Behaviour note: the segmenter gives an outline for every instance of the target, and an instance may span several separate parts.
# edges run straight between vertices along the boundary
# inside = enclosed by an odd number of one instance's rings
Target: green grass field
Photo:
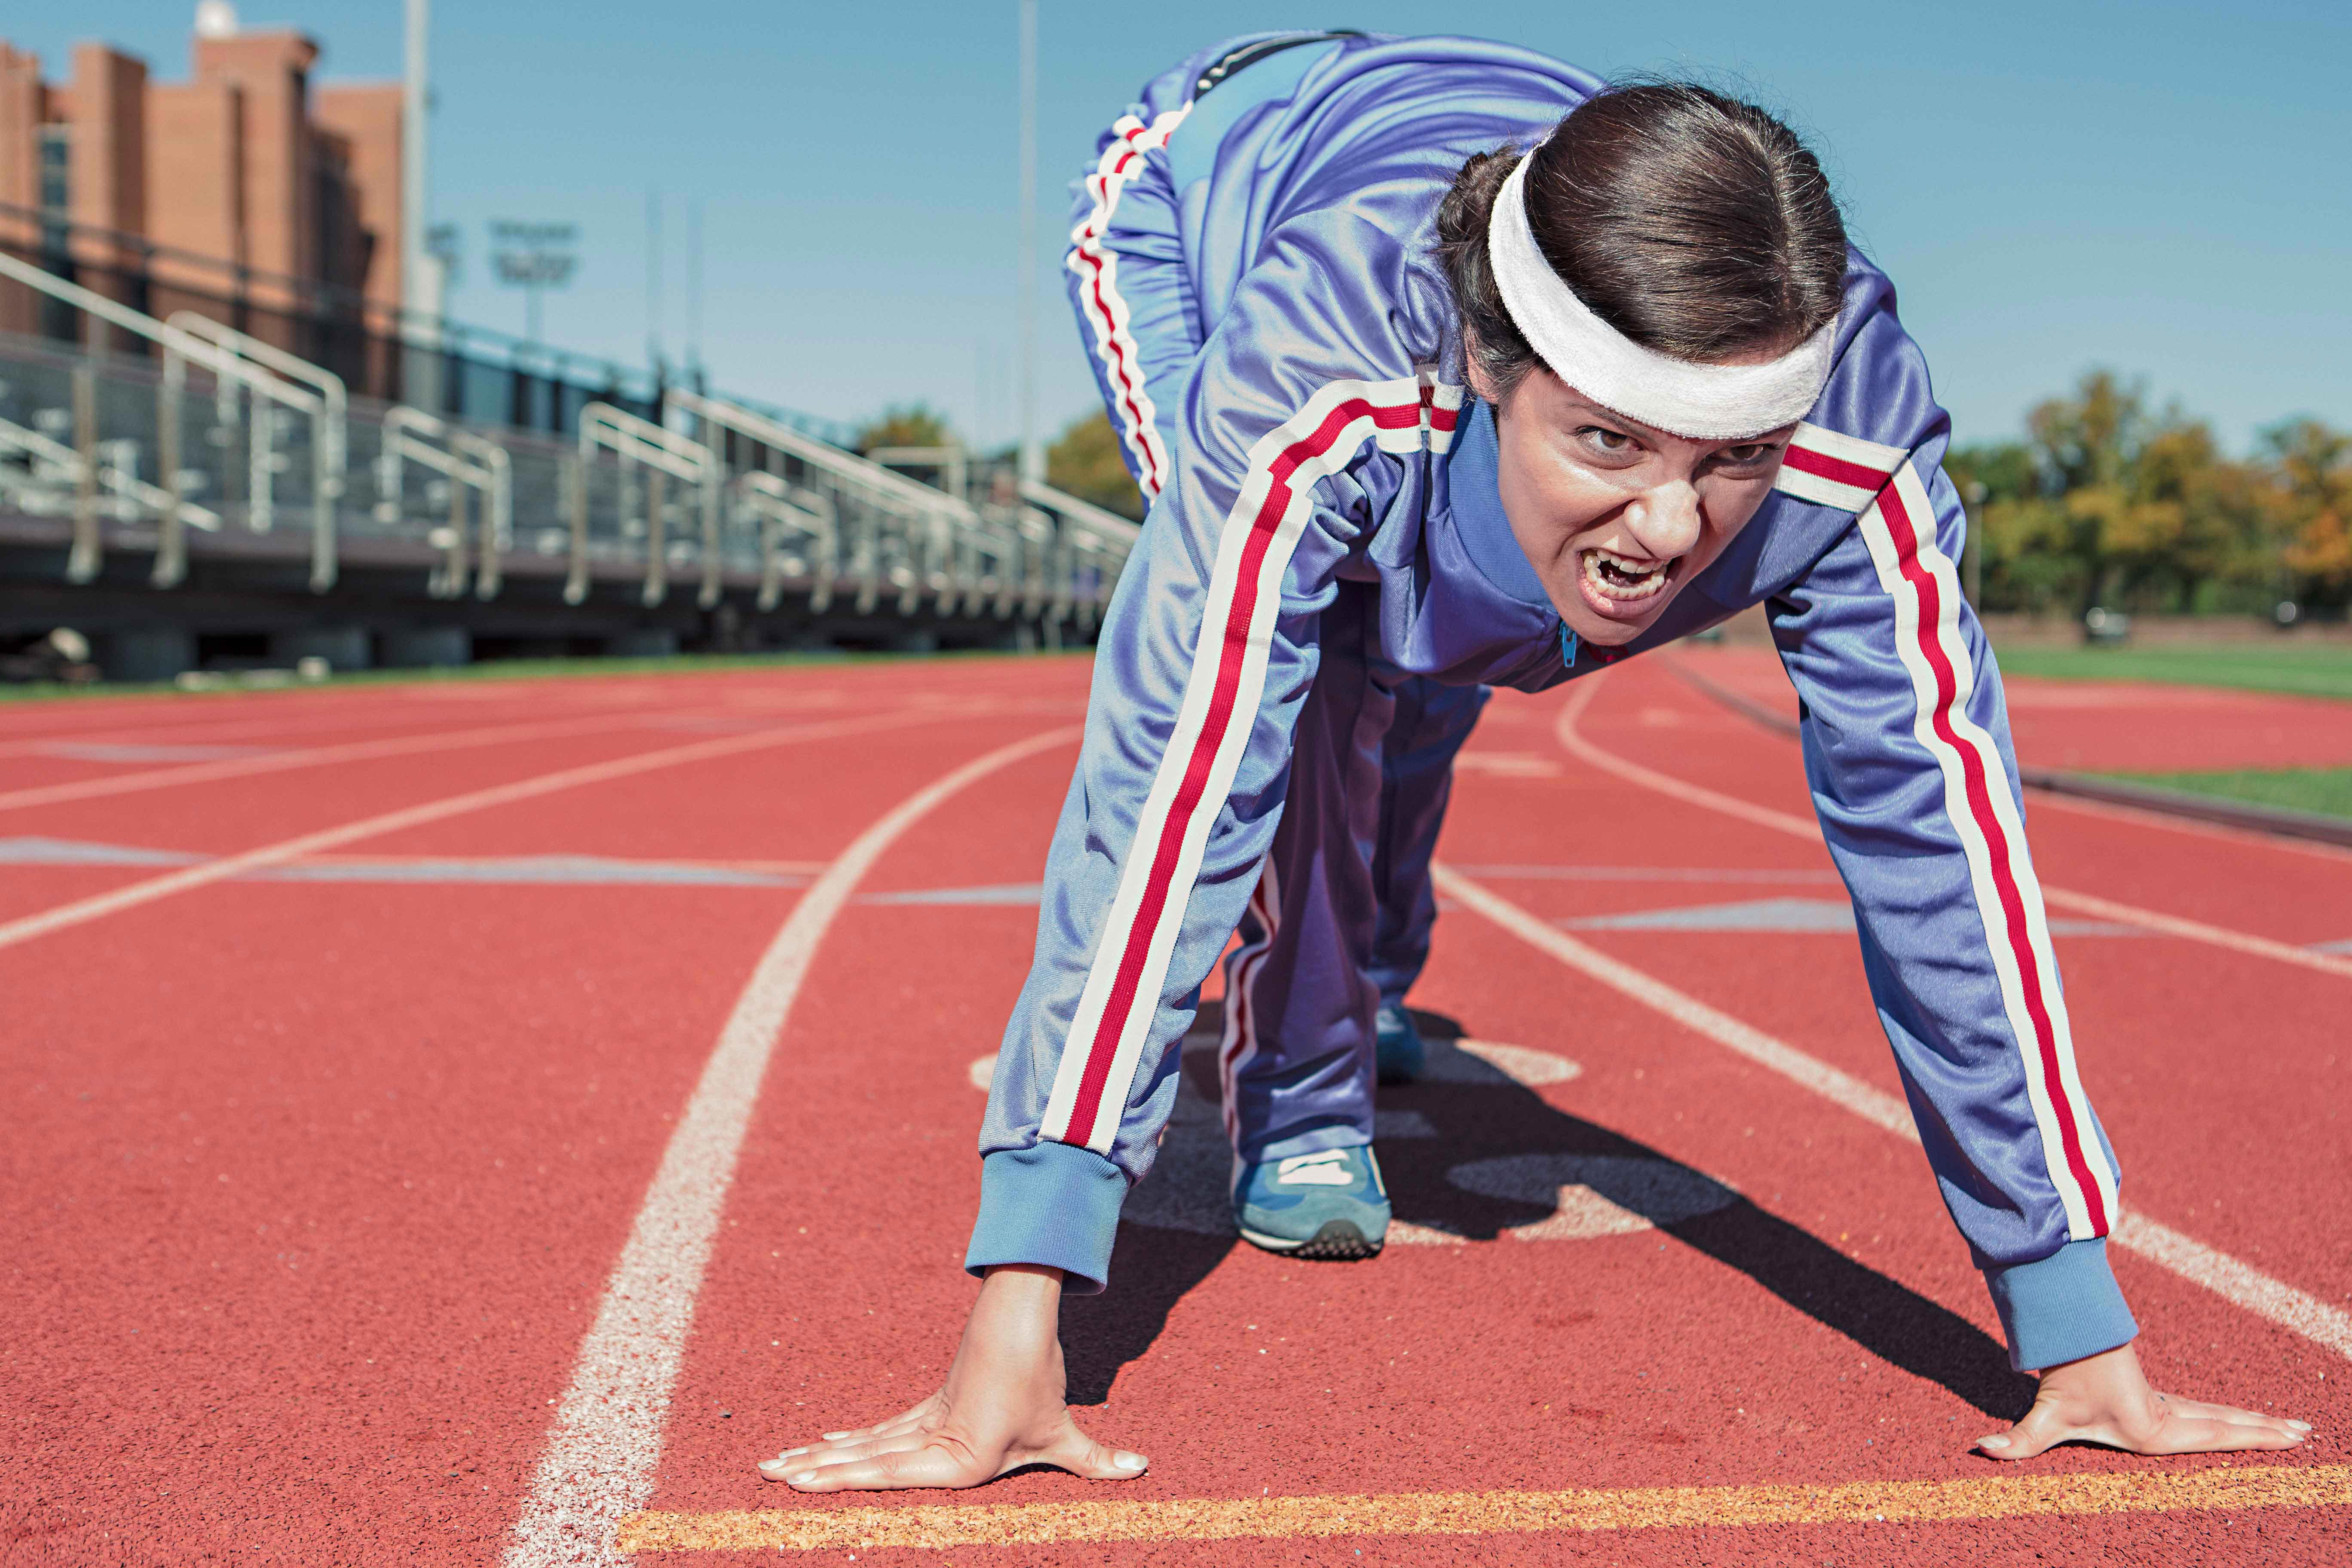
[[[2220,687],[2352,700],[2352,646],[2282,641],[2276,644],[2175,645],[2120,647],[1996,646],[2000,665],[2006,674],[2075,679],[2141,680]]]
[[[2122,773],[2105,776],[2205,795],[2352,818],[2352,768],[2294,768],[2274,770],[2247,770],[2166,773]]]

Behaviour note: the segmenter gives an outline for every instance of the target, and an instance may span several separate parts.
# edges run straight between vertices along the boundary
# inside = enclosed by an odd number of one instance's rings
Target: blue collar
[[[1449,494],[1455,532],[1473,564],[1494,587],[1522,603],[1550,608],[1550,598],[1513,532],[1498,494],[1499,445],[1492,407],[1480,401],[1472,403],[1456,433],[1449,469]]]

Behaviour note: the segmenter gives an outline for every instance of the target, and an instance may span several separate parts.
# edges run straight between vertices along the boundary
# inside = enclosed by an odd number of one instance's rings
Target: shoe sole
[[[1242,1237],[1255,1246],[1273,1253],[1314,1260],[1353,1261],[1376,1257],[1381,1250],[1381,1244],[1368,1240],[1355,1223],[1343,1219],[1329,1220],[1311,1237],[1304,1241],[1263,1234],[1241,1227]]]

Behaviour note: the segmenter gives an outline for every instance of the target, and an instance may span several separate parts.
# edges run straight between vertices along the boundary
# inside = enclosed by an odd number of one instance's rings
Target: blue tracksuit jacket
[[[1601,82],[1533,52],[1472,39],[1265,36],[1217,45],[1154,80],[1108,133],[1084,184],[1071,261],[1106,392],[1153,505],[1103,625],[1083,751],[1051,845],[1034,963],[1006,1030],[982,1133],[982,1199],[967,1266],[1024,1261],[1064,1268],[1074,1289],[1100,1288],[1126,1189],[1148,1169],[1176,1091],[1176,1053],[1208,970],[1244,916],[1286,802],[1294,728],[1317,675],[1327,611],[1368,601],[1382,664],[1446,682],[1543,689],[1606,662],[1575,650],[1500,510],[1491,413],[1465,397],[1459,320],[1433,243],[1435,209],[1469,154],[1534,141]],[[2042,1367],[2123,1343],[2136,1332],[2103,1252],[2116,1209],[2116,1161],[2077,1079],[2056,966],[2027,845],[1997,668],[1955,577],[1965,517],[1939,466],[1950,430],[1883,273],[1851,255],[1832,378],[1788,453],[1774,494],[1732,543],[1622,656],[1640,653],[1762,602],[1802,706],[1805,769],[1825,838],[1853,897],[1869,984],[1945,1201],[1990,1282],[2019,1366]]]

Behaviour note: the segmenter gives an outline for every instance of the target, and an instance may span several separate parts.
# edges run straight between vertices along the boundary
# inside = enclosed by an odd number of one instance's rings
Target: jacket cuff
[[[2027,1263],[1985,1268],[1987,1285],[2009,1341],[2012,1366],[2019,1371],[2041,1371],[2116,1348],[2136,1338],[2138,1330],[2108,1265],[2105,1237],[2068,1242],[2052,1256]]]
[[[1026,1149],[1001,1150],[983,1157],[981,1205],[964,1266],[973,1276],[996,1264],[1025,1264],[1055,1267],[1064,1271],[1066,1294],[1098,1293],[1106,1284],[1119,1214],[1129,1183],[1114,1163],[1089,1149],[1056,1142],[1043,1142]]]

